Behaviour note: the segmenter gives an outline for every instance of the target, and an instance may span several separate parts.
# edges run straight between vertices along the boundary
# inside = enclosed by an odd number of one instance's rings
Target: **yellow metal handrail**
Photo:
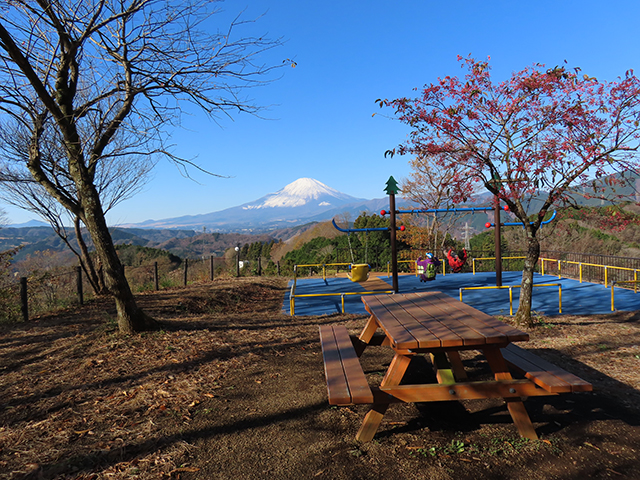
[[[310,297],[341,296],[342,309],[342,313],[345,313],[345,303],[344,299],[345,295],[358,295],[381,294],[385,293],[388,294],[394,293],[393,290],[385,291],[348,292],[338,293],[306,294],[296,294],[295,292],[297,284],[297,271],[298,267],[322,267],[323,271],[323,280],[326,280],[326,266],[347,266],[352,264],[350,263],[327,263],[325,264],[308,264],[294,265],[293,271],[294,273],[292,285],[290,291],[290,315],[295,316],[295,298]]]
[[[312,297],[341,296],[342,313],[345,313],[345,295],[360,295],[383,294],[390,294],[394,293],[392,289],[388,291],[378,291],[356,292],[329,293],[319,294],[301,294],[297,295],[293,294],[290,295],[290,316],[295,316],[295,298]]]
[[[326,280],[326,267],[329,266],[347,266],[352,264],[350,263],[324,263],[320,264],[308,264],[294,265],[294,279],[297,274],[297,268],[300,267],[322,267],[323,275],[323,280]]]
[[[585,266],[604,268],[604,286],[607,287],[608,283],[609,270],[615,270],[630,271],[634,272],[634,281],[638,281],[638,270],[633,268],[612,266],[582,262],[546,258],[540,257],[541,265],[541,274],[544,275],[544,262],[557,262],[558,264],[557,274],[559,279],[562,278],[562,263],[567,264],[579,265],[579,283],[582,283],[583,277],[582,273],[583,273],[582,267]],[[616,283],[621,283],[624,281],[619,281]]]
[[[416,277],[419,276],[418,271],[417,261],[415,260],[399,260],[398,263],[414,263],[415,265]],[[444,276],[446,275],[445,268],[445,264],[444,260],[441,261],[442,269],[442,275]],[[389,278],[391,275],[390,267],[391,263],[389,261],[387,264],[387,274]]]
[[[611,311],[615,311],[614,302],[614,288],[617,284],[626,283],[634,284],[634,293],[638,293],[638,285],[640,281],[636,280],[630,281],[613,281],[611,285]]]
[[[461,287],[459,290],[459,299],[462,303],[462,290],[471,290],[494,289],[509,289],[509,293],[510,315],[513,315],[513,299],[512,288],[522,288],[521,285],[515,285],[511,286],[496,286],[474,287]],[[553,284],[534,284],[533,287],[556,286],[558,287],[559,297],[559,313],[562,313],[562,289],[561,284],[557,283]]]
[[[476,261],[489,260],[495,260],[495,257],[481,257],[479,258],[473,258],[472,261],[472,266],[473,276],[476,273],[475,264]],[[522,256],[514,256],[512,257],[501,257],[502,260],[517,259],[525,259],[528,257]]]

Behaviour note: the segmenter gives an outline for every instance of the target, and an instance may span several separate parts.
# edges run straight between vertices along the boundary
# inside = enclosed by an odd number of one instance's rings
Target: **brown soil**
[[[640,447],[640,315],[636,313],[541,319],[526,347],[593,383],[596,392],[527,399],[525,403],[540,436],[540,441],[520,440],[501,400],[392,405],[372,443],[360,444],[353,439],[368,407],[337,408],[328,406],[317,325],[329,323],[345,324],[355,333],[363,326],[366,317],[351,315],[292,318],[281,313],[285,282],[274,278],[227,279],[139,296],[139,303],[164,325],[161,331],[126,337],[116,334],[111,302],[102,301],[0,330],[0,479],[256,479],[380,479],[533,479],[640,478],[638,454]],[[365,372],[380,375],[390,358],[386,348],[369,348],[363,357]],[[468,354],[464,359],[469,369],[480,368],[476,358]],[[416,361],[415,372],[425,367]]]

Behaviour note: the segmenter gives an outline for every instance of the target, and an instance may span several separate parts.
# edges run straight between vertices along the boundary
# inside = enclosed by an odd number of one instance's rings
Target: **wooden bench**
[[[510,344],[506,347],[501,349],[504,358],[507,363],[517,371],[524,374],[524,376],[532,381],[538,386],[551,393],[563,393],[592,391],[592,385],[588,382],[572,374],[528,351],[513,344]]]
[[[369,386],[352,341],[345,326],[324,325],[320,327],[320,336],[328,394],[329,404],[336,405],[373,404],[373,394]]]

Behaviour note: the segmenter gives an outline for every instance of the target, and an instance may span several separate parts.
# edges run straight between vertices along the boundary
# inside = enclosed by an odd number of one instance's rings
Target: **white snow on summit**
[[[262,203],[253,205],[244,206],[243,209],[253,209],[279,207],[296,207],[301,206],[318,199],[322,196],[322,201],[318,204],[321,206],[331,206],[328,197],[333,197],[339,199],[347,199],[349,196],[329,187],[321,182],[310,178],[301,178],[284,187],[284,188],[273,194],[267,195]]]

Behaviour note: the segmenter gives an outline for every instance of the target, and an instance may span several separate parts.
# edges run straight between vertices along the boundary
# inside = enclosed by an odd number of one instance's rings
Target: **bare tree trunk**
[[[93,260],[90,255],[82,234],[79,216],[74,218],[74,227],[77,241],[81,251],[81,256],[79,257],[81,265],[96,295],[100,295],[105,294],[106,288],[104,282],[104,278],[97,273]]]
[[[103,214],[97,194],[93,195],[89,191],[79,192],[79,197],[83,200],[85,217],[84,222],[92,239],[103,268],[105,285],[109,293],[115,300],[117,312],[117,319],[120,333],[129,334],[156,328],[157,322],[138,307],[125,276]]]
[[[525,260],[523,271],[519,307],[515,316],[515,320],[516,324],[528,327],[533,327],[533,320],[531,314],[533,283],[533,275],[540,253],[540,245],[534,231],[528,228],[526,229],[527,243],[527,257]]]

